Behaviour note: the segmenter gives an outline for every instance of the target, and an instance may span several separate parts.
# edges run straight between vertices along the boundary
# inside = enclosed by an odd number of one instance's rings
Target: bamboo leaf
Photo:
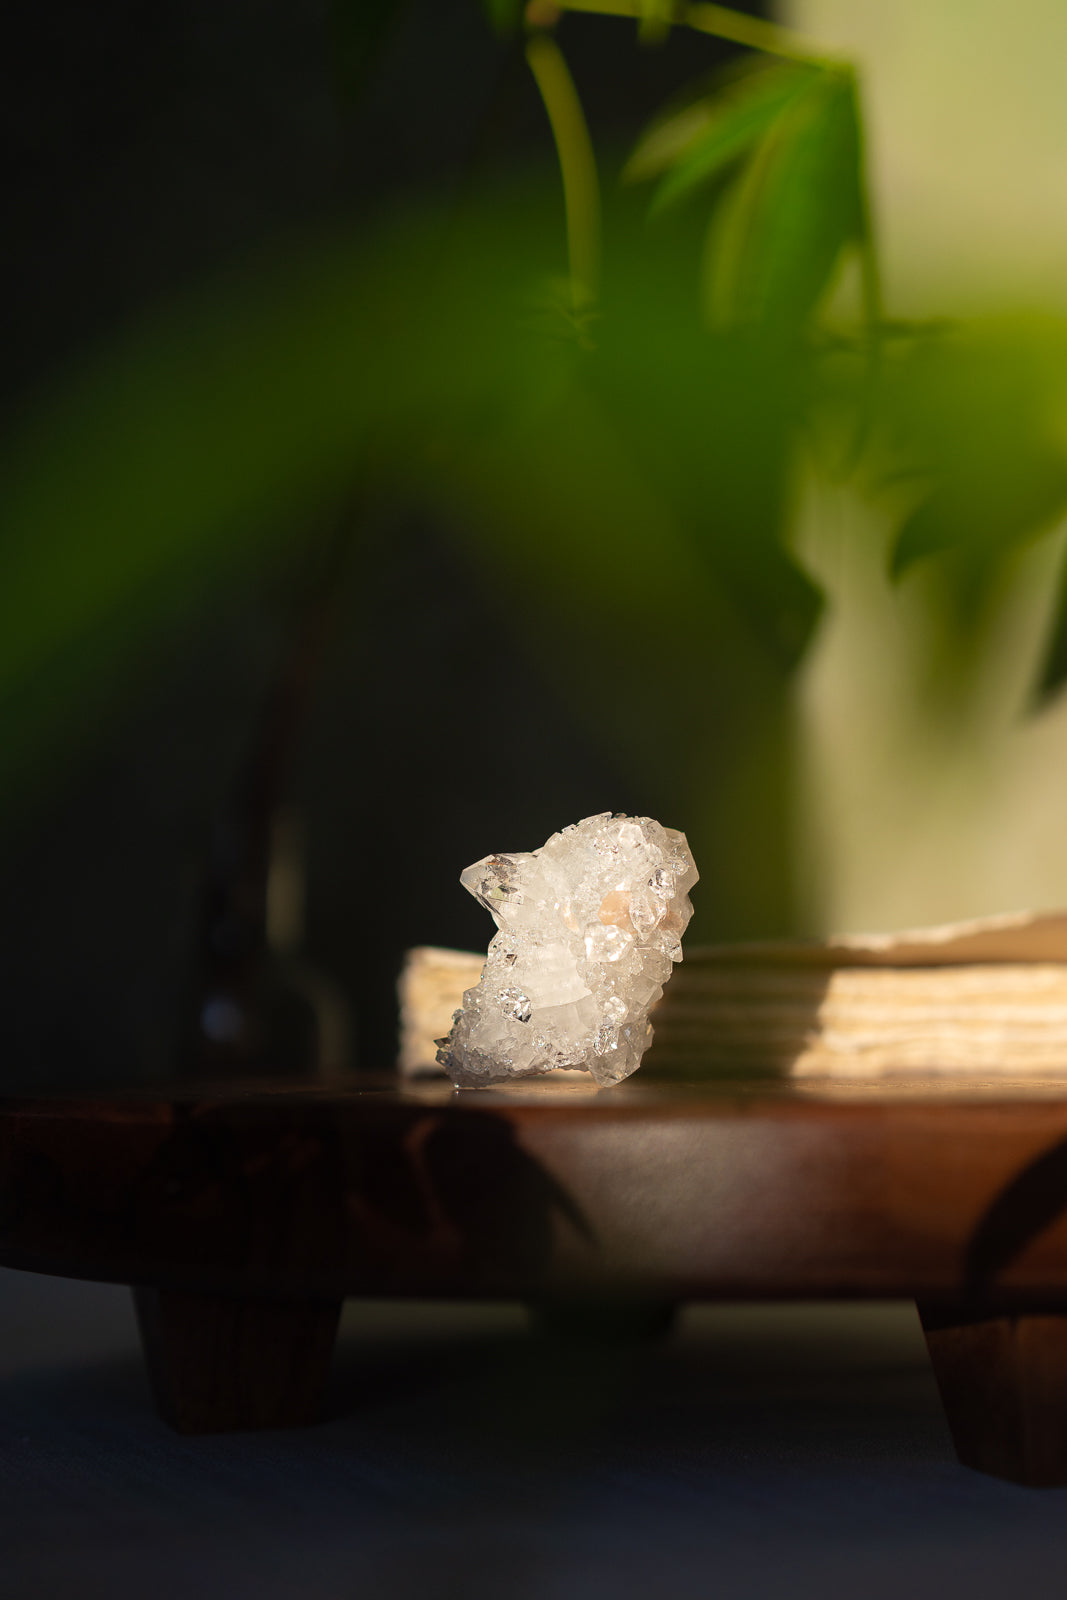
[[[891,573],[898,578],[918,560],[942,550],[959,550],[965,564],[983,566],[1048,529],[1067,507],[1067,328],[1047,318],[1032,324],[1017,318],[1015,322],[956,332],[916,347],[887,379],[883,419],[893,439],[892,463],[898,471],[924,477],[930,488],[925,499],[901,527],[891,552]]]
[[[783,331],[801,326],[824,295],[846,245],[863,242],[868,231],[861,165],[861,143],[854,79],[845,69],[823,70],[776,118],[716,211],[711,224],[706,290],[709,319],[717,325],[761,325]]]
[[[1039,709],[1059,693],[1067,683],[1067,562],[1063,563],[1059,583],[1059,590],[1053,623],[1048,640],[1041,675],[1035,687],[1033,699],[1035,709]]]
[[[953,481],[938,486],[904,522],[896,538],[891,555],[891,575],[898,580],[918,561],[946,550],[962,550],[971,565],[986,565],[1012,548],[1040,535],[1051,527],[1067,507],[1067,462],[1029,459],[1008,470],[985,473],[968,482]]]
[[[57,737],[57,724],[117,661],[128,662],[165,630],[177,598],[240,561],[347,493],[360,478],[403,483],[415,493],[422,465],[448,428],[478,437],[488,419],[537,409],[570,350],[532,336],[504,296],[537,258],[539,228],[516,244],[501,201],[496,216],[473,215],[450,260],[437,216],[391,220],[358,238],[336,237],[148,315],[25,413],[0,453],[0,525],[3,529],[3,582],[0,586],[0,806],[21,770]]]
[[[558,204],[554,188],[494,190],[469,210],[460,234],[436,214],[397,219],[313,243],[144,318],[25,415],[0,454],[0,522],[5,534],[0,607],[0,802],[25,788],[23,772],[76,740],[85,695],[106,693],[156,639],[165,640],[178,597],[256,557],[266,540],[299,535],[308,518],[362,482],[373,492],[456,506],[458,529],[481,507],[485,558],[515,575],[539,574],[536,603],[561,613],[603,608],[605,640],[639,638],[664,661],[676,632],[685,638],[687,682],[705,682],[711,660],[745,661],[768,695],[809,635],[816,599],[777,547],[786,432],[805,386],[778,355],[755,366],[746,340],[704,340],[694,305],[661,292],[665,245],[638,232],[613,282],[595,347],[573,322],[569,295],[531,304],[529,290],[555,262]],[[685,273],[684,244],[668,281]]]
[[[745,152],[770,126],[795,97],[821,75],[820,69],[801,64],[776,63],[732,76],[725,86],[660,118],[649,128],[632,154],[623,174],[624,181],[640,181],[667,172],[652,198],[653,212],[676,203],[715,177],[727,165]]]
[[[669,35],[675,10],[674,0],[639,0],[638,36],[641,43],[647,45],[661,44]]]
[[[903,521],[893,544],[890,561],[890,576],[897,581],[918,562],[950,549],[958,540],[958,532],[953,526],[954,517],[950,508],[945,504],[944,494],[935,491],[926,495],[917,507]]]
[[[624,443],[625,454],[672,510],[717,590],[724,595],[772,670],[779,675],[793,668],[811,634],[821,601],[807,578],[793,563],[780,538],[786,513],[791,442],[810,382],[802,350],[772,350],[746,338],[710,336],[701,326],[695,309],[661,295],[659,273],[642,284],[639,271],[626,282],[636,252],[629,252],[608,286],[595,354],[586,374]]]

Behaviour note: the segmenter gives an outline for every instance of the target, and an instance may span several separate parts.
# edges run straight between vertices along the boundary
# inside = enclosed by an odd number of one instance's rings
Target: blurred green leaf
[[[298,531],[307,511],[346,493],[355,479],[401,483],[412,492],[443,428],[465,427],[477,439],[481,416],[534,414],[558,389],[568,349],[533,337],[519,313],[519,292],[538,257],[539,208],[525,196],[531,220],[513,217],[498,198],[495,216],[470,214],[462,241],[447,249],[437,217],[403,219],[368,231],[360,241],[338,238],[227,281],[144,319],[26,413],[0,458],[3,582],[0,586],[0,705],[5,733],[0,759],[9,773],[52,737],[54,716],[114,659],[131,654],[166,623],[169,597],[231,564],[277,529]],[[47,695],[34,697],[33,687],[47,680]]]
[[[801,64],[773,63],[731,75],[725,84],[655,122],[644,135],[626,165],[623,176],[626,181],[639,181],[667,171],[652,199],[651,209],[654,213],[676,203],[719,174],[731,162],[737,159],[761,137],[788,105],[820,76],[820,69]]]
[[[639,0],[638,36],[642,44],[651,45],[661,44],[669,35],[675,12],[674,0]]]
[[[758,325],[781,332],[798,329],[808,318],[827,289],[846,246],[865,239],[867,223],[861,163],[861,145],[854,79],[850,72],[838,68],[824,70],[780,113],[722,199],[712,219],[706,300],[712,322],[721,325]]]
[[[368,74],[385,42],[396,17],[408,0],[330,0],[327,22],[332,72],[336,92],[343,101],[356,101],[361,97]]]
[[[966,566],[984,568],[1008,551],[1047,530],[1067,508],[1067,325],[1057,320],[1016,318],[953,330],[913,343],[887,373],[882,405],[889,464],[897,476],[925,481],[927,488],[918,506],[904,519],[890,552],[892,574],[898,578],[920,559],[942,551],[957,550]]]
[[[517,31],[523,16],[525,0],[481,0],[482,10],[494,31],[501,37],[509,37]]]
[[[668,672],[676,693],[710,707],[726,729],[773,703],[808,636],[819,600],[780,544],[788,435],[804,390],[800,375],[743,340],[715,340],[700,328],[696,296],[662,295],[663,273],[682,278],[688,250],[638,229],[589,336],[543,288],[560,248],[557,194],[511,186],[468,203],[461,231],[434,217],[403,220],[321,244],[198,293],[133,327],[25,417],[0,461],[4,583],[0,588],[0,700],[4,794],[15,793],[17,772],[73,727],[70,714],[114,668],[129,671],[149,640],[165,637],[176,605],[199,585],[249,560],[272,534],[299,538],[315,510],[349,496],[353,486],[448,510],[483,574],[535,656],[545,629],[576,641],[567,659],[591,711],[605,692],[618,712],[617,738],[641,742]],[[688,771],[694,754],[681,742],[675,760]]]
[[[811,358],[800,345],[786,349],[736,332],[712,333],[702,325],[697,296],[663,294],[663,281],[682,279],[690,249],[689,234],[647,229],[633,216],[633,232],[609,233],[610,272],[594,333],[597,350],[581,371],[623,444],[624,455],[671,513],[721,602],[727,601],[772,673],[783,674],[795,666],[817,617],[821,599],[783,545],[793,444],[808,402]]]
[[[961,550],[969,556],[969,565],[986,565],[1007,550],[1048,530],[1067,507],[1067,461],[1044,460],[1035,455],[1013,464],[998,476],[994,466],[967,482],[956,480],[938,487],[903,521],[893,545],[890,574],[898,580],[918,561],[944,551]]]
[[[1040,676],[1034,690],[1034,708],[1039,710],[1067,686],[1067,560],[1061,568],[1054,616]]]
[[[890,566],[891,577],[899,580],[915,563],[952,547],[958,540],[958,530],[952,527],[953,518],[944,503],[944,497],[936,494],[925,496],[916,508],[902,522],[893,543]]]

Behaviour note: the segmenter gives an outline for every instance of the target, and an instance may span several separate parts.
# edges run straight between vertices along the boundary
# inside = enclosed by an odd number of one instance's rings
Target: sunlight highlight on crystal
[[[604,812],[567,827],[534,852],[490,855],[464,870],[460,881],[490,912],[497,926],[478,985],[465,993],[450,1034],[439,1042],[438,1060],[459,1087],[473,1087],[544,1074],[560,1068],[587,1070],[600,1087],[617,1083],[635,1071],[654,1036],[648,1015],[682,956],[681,937],[693,912],[688,891],[699,878],[684,834],[648,819]]]

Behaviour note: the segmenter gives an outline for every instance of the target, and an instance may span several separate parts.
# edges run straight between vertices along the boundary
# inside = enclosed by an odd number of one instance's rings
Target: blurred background
[[[485,946],[490,927],[457,883],[461,867],[490,851],[535,848],[556,828],[602,808],[650,814],[687,831],[702,873],[692,941],[900,926],[1067,900],[1059,798],[1067,755],[1061,522],[1067,498],[1067,114],[1056,78],[1067,19],[1052,2],[877,6],[826,0],[741,9],[774,47],[769,55],[663,19],[664,9],[635,1],[626,17],[543,11],[548,101],[574,78],[599,168],[602,239],[581,177],[582,136],[553,129],[527,61],[519,7],[466,0],[214,6],[187,0],[143,7],[16,6],[3,71],[11,218],[4,256],[6,442],[0,467],[0,773],[0,1036],[8,1085],[160,1079],[178,1073],[278,1069],[380,1069],[395,1052],[394,976],[409,945]],[[578,282],[584,249],[600,282]]]

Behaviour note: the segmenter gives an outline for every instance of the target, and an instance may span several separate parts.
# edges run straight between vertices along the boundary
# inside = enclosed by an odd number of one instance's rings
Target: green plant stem
[[[771,54],[802,60],[823,61],[831,58],[822,46],[775,24],[737,12],[727,7],[700,0],[694,0],[689,4],[677,4],[672,19],[674,25],[682,26]],[[641,20],[646,12],[641,0],[556,0],[558,10],[589,13]]]
[[[526,43],[526,57],[542,98],[556,146],[563,184],[570,270],[574,308],[577,313],[595,299],[599,288],[600,253],[600,200],[595,158],[588,130],[574,82],[558,45],[545,32],[534,32]]]

